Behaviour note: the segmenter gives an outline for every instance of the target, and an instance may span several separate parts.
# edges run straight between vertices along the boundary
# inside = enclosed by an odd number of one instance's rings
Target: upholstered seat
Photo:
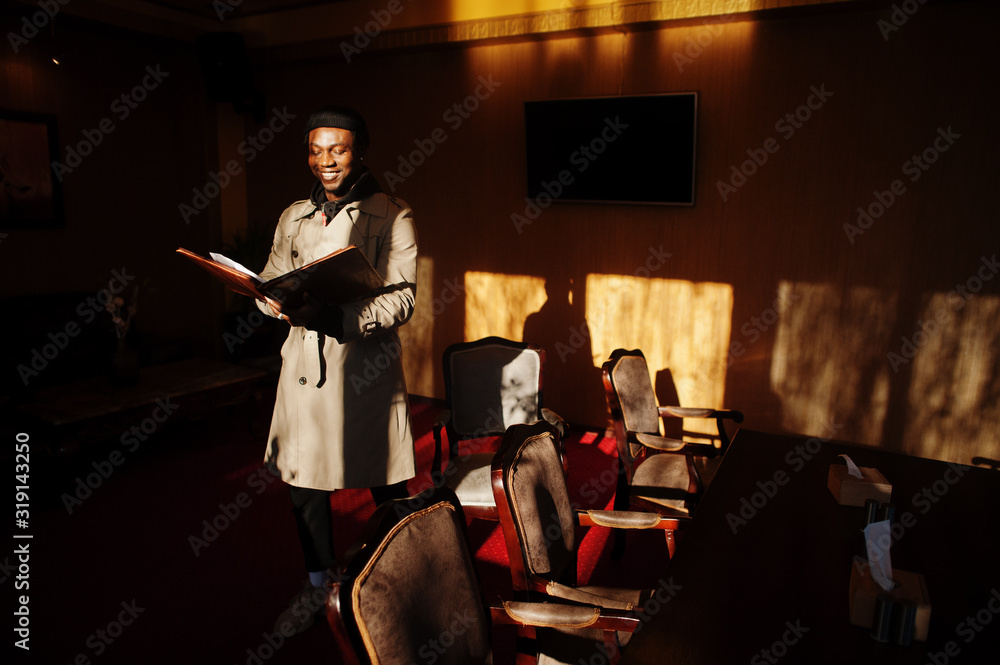
[[[682,514],[690,513],[687,507],[688,497],[686,491],[678,488],[687,487],[689,476],[687,461],[684,456],[670,455],[650,455],[643,463],[635,468],[630,487],[631,493],[642,497],[645,502],[657,504],[663,508]]]
[[[478,515],[492,514],[495,509],[495,505],[490,478],[490,466],[493,456],[493,452],[487,453],[473,453],[457,457],[447,470],[446,484],[454,490],[461,500],[466,511]]]
[[[492,448],[486,453],[461,449],[460,443],[501,436],[509,425],[543,419],[554,424],[563,436],[567,430],[565,422],[556,414],[543,406],[542,380],[546,353],[538,347],[497,337],[489,337],[475,341],[450,345],[443,354],[446,408],[435,421],[433,428],[436,446],[432,472],[437,485],[445,485],[454,489],[468,515],[479,518],[498,519],[490,482],[490,466],[492,459]],[[443,444],[442,431],[447,435],[449,454],[447,465],[442,469]]]

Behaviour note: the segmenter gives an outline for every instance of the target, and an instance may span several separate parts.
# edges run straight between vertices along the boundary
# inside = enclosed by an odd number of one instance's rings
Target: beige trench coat
[[[381,486],[412,478],[415,474],[414,448],[410,426],[408,398],[402,368],[400,340],[396,330],[411,317],[415,301],[417,242],[412,212],[404,201],[379,193],[347,206],[325,227],[322,213],[308,200],[295,202],[279,218],[270,257],[261,277],[268,280],[352,244],[360,248],[385,281],[386,293],[343,307],[343,341],[300,327],[292,327],[281,350],[282,364],[264,463],[277,467],[284,482],[299,487],[327,490]],[[267,304],[257,302],[262,312],[274,316]]]

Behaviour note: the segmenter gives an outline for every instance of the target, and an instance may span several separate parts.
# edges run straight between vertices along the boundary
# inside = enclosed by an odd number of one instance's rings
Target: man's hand
[[[343,336],[342,309],[337,306],[325,306],[305,293],[304,298],[305,303],[303,307],[295,309],[285,307],[273,299],[267,298],[266,302],[279,320],[287,321],[291,326],[299,326],[331,336],[339,340]]]
[[[310,298],[308,294],[304,295],[305,304],[300,308],[291,308],[285,307],[280,303],[267,297],[266,302],[279,320],[287,321],[292,326],[299,326],[312,329],[319,316],[322,304]]]

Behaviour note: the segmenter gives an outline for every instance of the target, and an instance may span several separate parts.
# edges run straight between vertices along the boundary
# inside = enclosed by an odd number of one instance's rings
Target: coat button
[[[292,257],[294,258],[298,258],[299,254],[297,251],[298,250],[293,250],[291,254]]]
[[[299,380],[299,384],[302,385],[306,385],[307,381],[306,377],[300,377]]]

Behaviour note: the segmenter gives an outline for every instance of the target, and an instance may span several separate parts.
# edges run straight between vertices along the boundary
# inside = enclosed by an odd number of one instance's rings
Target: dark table
[[[677,592],[660,608],[652,607],[651,617],[632,639],[622,661],[626,665],[642,663],[907,663],[933,665],[1000,662],[1000,472],[908,456],[842,443],[740,430],[662,576]],[[893,568],[924,574],[932,607],[927,643],[915,642],[909,647],[874,642],[866,629],[850,625],[848,588],[854,555],[864,555],[863,508],[838,505],[826,484],[830,464],[843,464],[839,454],[847,452],[858,466],[878,468],[891,484],[898,526],[892,548]]]
[[[236,404],[254,397],[254,392],[268,375],[263,370],[212,360],[194,358],[180,361],[141,368],[137,384],[124,387],[115,386],[105,377],[97,377],[40,390],[32,401],[21,404],[18,409],[26,427],[38,427],[45,434],[44,438],[57,446],[67,441],[75,445],[119,439],[129,428],[146,424],[150,427],[174,419],[197,420],[220,406]]]

